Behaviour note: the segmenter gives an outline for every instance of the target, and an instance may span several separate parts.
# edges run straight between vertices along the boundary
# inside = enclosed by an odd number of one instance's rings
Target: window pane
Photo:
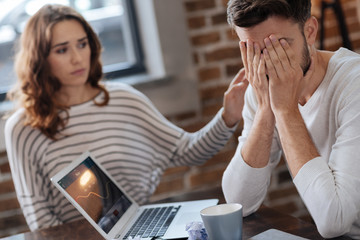
[[[131,11],[131,0],[29,0],[0,0],[0,40],[0,93],[5,93],[16,80],[16,76],[13,69],[14,44],[22,32],[29,17],[45,4],[50,3],[56,3],[71,6],[81,13],[89,22],[99,37],[103,47],[102,60],[104,68],[104,72],[112,76],[122,75],[122,72],[129,72],[129,69],[134,68],[138,71],[143,70],[140,49],[135,33],[136,29],[135,20],[131,17],[134,15]]]

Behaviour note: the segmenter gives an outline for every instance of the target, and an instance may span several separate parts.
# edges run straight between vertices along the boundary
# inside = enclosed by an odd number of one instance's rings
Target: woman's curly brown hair
[[[109,92],[99,83],[103,76],[101,60],[100,61],[101,47],[99,39],[87,21],[76,11],[70,7],[56,4],[43,6],[35,15],[30,18],[24,31],[21,36],[20,48],[15,58],[15,70],[18,77],[18,81],[16,87],[8,93],[9,100],[15,100],[19,107],[25,108],[25,124],[38,129],[49,138],[54,139],[58,131],[65,127],[68,117],[68,112],[69,106],[65,106],[55,98],[56,93],[61,87],[59,80],[51,76],[50,69],[47,59],[50,54],[52,30],[55,24],[65,20],[76,20],[81,23],[87,35],[91,51],[90,73],[87,81],[93,87],[102,91],[105,96],[103,101],[95,104],[102,106],[107,105],[109,98]],[[59,113],[65,111],[67,117],[63,118]]]

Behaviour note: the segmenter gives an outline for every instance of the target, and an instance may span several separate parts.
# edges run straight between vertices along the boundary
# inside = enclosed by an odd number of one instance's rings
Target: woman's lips
[[[71,72],[71,75],[81,75],[85,72],[85,68],[81,68],[83,69],[74,70],[76,71]]]

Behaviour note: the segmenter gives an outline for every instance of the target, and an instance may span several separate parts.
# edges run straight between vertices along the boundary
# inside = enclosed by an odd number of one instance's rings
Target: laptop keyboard
[[[142,238],[163,237],[165,233],[174,218],[180,207],[169,206],[167,207],[163,207],[151,208],[145,209],[138,219],[135,222],[123,239],[127,239],[129,237],[135,237],[139,236]]]

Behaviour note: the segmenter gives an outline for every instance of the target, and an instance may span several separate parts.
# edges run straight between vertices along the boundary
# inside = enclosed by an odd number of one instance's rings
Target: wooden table
[[[271,208],[263,206],[255,213],[243,219],[243,239],[245,240],[260,233],[269,229],[273,228],[306,238],[314,240],[323,239],[319,234],[314,224],[299,219],[286,214],[281,213]],[[9,240],[59,240],[61,239],[66,240],[71,239],[78,240],[96,240],[103,239],[101,235],[85,220],[82,220],[73,222],[58,226],[33,232],[15,235],[4,239]],[[225,202],[221,188],[215,188],[211,190],[192,192],[184,195],[168,198],[158,202],[179,201],[196,200],[208,198],[218,198],[220,203],[224,203]],[[351,239],[346,237],[334,238],[336,239]]]

